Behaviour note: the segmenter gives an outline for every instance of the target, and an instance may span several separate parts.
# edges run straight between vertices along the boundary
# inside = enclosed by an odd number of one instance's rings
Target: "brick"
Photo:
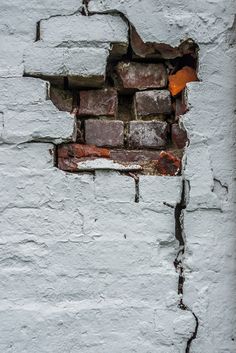
[[[145,43],[139,35],[136,30],[132,25],[131,28],[131,45],[134,53],[136,57],[149,58],[156,58],[173,59],[177,57],[181,56],[181,54],[179,48],[173,47],[167,44],[161,43],[149,42]]]
[[[197,73],[196,72],[193,68],[186,66],[172,75],[169,75],[169,89],[172,95],[172,96],[176,96],[178,94],[185,88],[187,83],[189,82],[198,81]]]
[[[80,101],[79,114],[87,116],[116,116],[117,114],[118,101],[117,96],[117,91],[114,89],[104,89],[100,90],[89,90],[80,92]]]
[[[108,147],[116,147],[123,146],[124,140],[124,125],[123,121],[109,120],[102,120],[90,119],[85,121],[85,139],[86,143],[95,145],[99,147],[105,146]]]
[[[50,91],[50,98],[55,106],[61,111],[65,111],[72,112],[73,106],[73,96],[71,92],[51,86]]]
[[[93,87],[100,87],[105,80],[106,64],[108,54],[108,50],[103,48],[70,48],[62,47],[54,48],[42,45],[42,43],[36,42],[25,50],[24,59],[24,74],[40,77],[55,78],[67,76],[69,78],[76,78],[73,85],[82,86],[87,84],[85,83],[93,81]]]
[[[110,156],[110,151],[107,149],[103,148],[99,148],[95,146],[91,145],[87,145],[75,143],[71,143],[69,144],[65,144],[58,146],[58,158],[70,158],[75,157],[79,158],[92,157],[98,157],[109,158]]]
[[[177,148],[183,148],[185,147],[188,140],[187,135],[187,131],[180,127],[178,123],[174,123],[176,124],[172,124],[171,129],[171,137],[172,141]]]
[[[130,121],[129,138],[129,146],[133,148],[162,148],[166,145],[167,141],[167,137],[168,125],[166,122],[160,121]]]
[[[159,157],[160,153],[159,151],[147,150],[111,150],[110,153],[111,158],[116,161],[125,162],[142,162],[157,161]]]
[[[81,43],[90,43],[91,46],[101,43],[118,43],[123,45],[120,48],[122,53],[124,53],[124,49],[127,49],[128,43],[128,24],[119,16],[114,16],[110,14],[104,15],[95,14],[92,16],[84,16],[79,13],[75,14],[76,15],[52,17],[41,21],[40,34],[41,39],[44,43],[56,45],[68,45],[68,42],[78,43],[78,46],[81,46]]]
[[[134,107],[136,118],[159,114],[170,114],[172,110],[171,101],[171,97],[169,91],[165,90],[154,90],[150,91],[136,92],[134,98]]]
[[[151,88],[163,88],[167,86],[167,75],[166,70],[163,64],[151,64],[132,62],[120,62],[116,68],[116,72],[119,86],[125,89],[137,89],[141,90]]]
[[[177,97],[176,96],[175,105],[175,116],[178,120],[178,117],[186,113],[188,109],[187,104],[185,97],[185,96],[182,91],[182,93]]]
[[[179,174],[181,167],[181,162],[180,158],[179,158],[172,153],[171,152],[161,151],[158,160],[156,164],[156,171],[162,175],[167,175],[174,176]]]

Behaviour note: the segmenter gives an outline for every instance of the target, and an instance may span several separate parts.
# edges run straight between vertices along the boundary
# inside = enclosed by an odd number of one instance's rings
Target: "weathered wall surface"
[[[1,265],[0,280],[0,351],[6,353],[110,352],[171,353],[184,352],[233,353],[235,349],[236,278],[235,273],[236,242],[235,237],[235,96],[236,55],[235,42],[235,21],[236,6],[234,1],[212,0],[197,1],[117,0],[91,1],[85,11],[103,13],[90,27],[88,17],[81,16],[81,26],[74,28],[69,17],[82,11],[80,0],[45,1],[1,0],[0,39],[0,159],[1,181],[0,209],[1,215],[0,261]],[[107,12],[111,16],[118,11],[123,13],[136,28],[144,41],[178,45],[180,40],[191,37],[200,45],[199,72],[201,82],[188,84],[188,100],[190,109],[183,119],[191,142],[186,152],[183,177],[141,176],[139,185],[140,203],[135,202],[135,183],[131,177],[112,172],[97,172],[93,174],[68,174],[54,167],[52,152],[55,144],[70,140],[74,133],[74,119],[69,113],[59,112],[48,98],[46,82],[41,79],[21,76],[36,65],[57,73],[61,70],[90,74],[103,75],[110,42],[119,35],[125,40],[124,25],[119,17],[108,21]],[[185,253],[182,259],[185,279],[182,299],[178,293],[179,273],[175,271],[173,263],[180,247],[175,235],[175,206],[180,202],[184,180],[186,186],[187,207],[183,212],[183,234],[185,241]],[[36,23],[43,19],[45,39],[35,51]],[[79,39],[67,47],[68,35],[72,31]],[[59,19],[68,16],[63,28]]]

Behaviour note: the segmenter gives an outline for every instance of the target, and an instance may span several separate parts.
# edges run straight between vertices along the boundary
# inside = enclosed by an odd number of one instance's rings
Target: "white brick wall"
[[[178,308],[180,297],[177,293],[178,279],[173,263],[179,248],[175,235],[175,214],[173,206],[180,201],[183,178],[187,183],[188,204],[183,219],[186,250],[184,257],[185,278],[183,300],[200,321],[197,336],[191,343],[190,352],[233,353],[235,349],[235,251],[234,220],[235,184],[235,45],[232,41],[233,22],[236,9],[233,1],[166,1],[142,0],[90,1],[89,11],[110,13],[84,17],[80,15],[81,1],[16,1],[12,4],[4,0],[0,4],[1,53],[0,58],[0,165],[1,176],[0,205],[0,262],[1,266],[0,277],[0,352],[8,353],[78,353],[121,353],[139,352],[176,353],[185,352],[188,341],[195,329],[195,319],[191,311]],[[123,12],[145,41],[154,41],[177,45],[181,40],[191,37],[200,44],[200,65],[199,72],[202,82],[188,85],[189,112],[184,117],[191,143],[186,152],[184,176],[176,178],[141,176],[139,183],[140,203],[135,202],[135,184],[133,178],[108,171],[97,171],[94,175],[65,173],[55,168],[50,150],[59,142],[68,140],[74,134],[74,118],[70,114],[59,112],[47,98],[47,85],[42,79],[23,77],[23,73],[48,76],[74,74],[89,77],[99,76],[104,80],[106,62],[111,43],[127,44],[127,24],[117,15],[117,11]],[[42,41],[35,42],[37,21],[41,21]]]

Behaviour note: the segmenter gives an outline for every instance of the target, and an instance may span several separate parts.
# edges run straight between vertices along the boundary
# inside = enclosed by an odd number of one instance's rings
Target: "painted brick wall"
[[[149,352],[168,353],[186,352],[235,353],[235,291],[236,287],[235,264],[236,251],[235,228],[235,40],[235,2],[219,0],[181,1],[110,0],[96,1],[63,0],[31,1],[16,0],[11,3],[1,0],[0,37],[0,168],[1,172],[0,219],[0,261],[1,265],[0,278],[0,352],[8,353],[72,353]],[[107,165],[90,173],[69,173],[57,168],[56,153],[58,146],[76,140],[76,116],[68,112],[59,110],[50,99],[50,82],[64,83],[73,88],[77,79],[83,77],[83,84],[92,88],[95,77],[98,85],[103,85],[108,55],[123,55],[128,48],[128,22],[146,44],[143,53],[135,40],[136,55],[152,55],[158,51],[163,57],[179,47],[181,41],[190,38],[199,46],[199,82],[188,83],[186,91],[188,110],[180,120],[186,129],[190,143],[184,152],[181,175],[171,176],[147,175],[123,174]],[[174,109],[181,109],[181,104]]]

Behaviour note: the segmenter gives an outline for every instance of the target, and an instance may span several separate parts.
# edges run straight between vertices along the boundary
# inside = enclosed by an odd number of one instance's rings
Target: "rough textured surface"
[[[149,91],[143,92],[138,92],[135,94],[134,101],[134,106],[136,117],[143,117],[151,115],[154,116],[158,114],[167,114],[171,113],[172,108],[171,105],[171,99],[170,94],[168,90],[153,90]]]
[[[150,121],[146,122],[138,121],[130,121],[129,137],[128,142],[130,147],[139,149],[144,148],[160,148],[165,146],[167,142],[167,131],[168,125],[166,122],[158,121]]]
[[[100,90],[94,90],[80,91],[80,103],[79,114],[89,116],[89,115],[94,116],[116,116],[117,112],[117,108],[118,102],[117,93],[115,89],[104,89]]]
[[[111,121],[107,120],[102,120],[90,119],[85,122],[85,139],[86,143],[90,144],[94,144],[99,147],[107,146],[108,147],[119,147],[123,146],[124,142],[124,125],[123,121],[119,121],[115,120]]]
[[[36,23],[41,20],[72,15],[79,11],[83,3],[77,0],[18,1],[1,0],[0,109],[1,134],[0,155],[1,184],[0,295],[1,299],[0,312],[1,321],[0,350],[5,353],[56,353],[60,352],[113,353],[184,353],[235,353],[235,294],[236,287],[235,264],[235,192],[236,188],[235,179],[235,64],[235,1],[215,0],[170,0],[164,1],[149,0],[90,0],[89,11],[107,12],[120,11],[126,15],[145,42],[158,42],[176,46],[183,39],[191,37],[200,45],[199,76],[201,82],[187,84],[189,108],[184,121],[190,141],[184,160],[184,174],[187,203],[183,220],[186,251],[183,260],[185,279],[182,300],[190,310],[182,310],[178,307],[180,296],[177,292],[179,275],[172,264],[180,247],[175,238],[175,211],[172,207],[179,202],[182,191],[181,177],[173,177],[170,182],[166,177],[140,177],[138,202],[137,183],[133,177],[110,172],[99,171],[94,174],[67,174],[54,167],[51,153],[55,142],[67,140],[73,133],[73,119],[68,113],[60,112],[47,100],[45,85],[40,79],[22,77],[24,70],[36,74],[62,74],[70,70],[86,77],[97,75],[103,80],[108,52],[108,42],[103,48],[97,41],[97,33],[93,30],[87,46],[83,42],[83,48],[64,48],[35,43]],[[196,317],[199,325],[196,332]],[[190,350],[185,350],[191,341]],[[61,63],[68,66],[60,68]]]
[[[122,88],[127,89],[136,89],[136,88],[141,90],[151,88],[161,88],[166,87],[167,83],[167,73],[165,68],[163,64],[151,64],[128,62],[121,62],[117,65],[116,72],[118,77],[118,81],[120,82]]]

